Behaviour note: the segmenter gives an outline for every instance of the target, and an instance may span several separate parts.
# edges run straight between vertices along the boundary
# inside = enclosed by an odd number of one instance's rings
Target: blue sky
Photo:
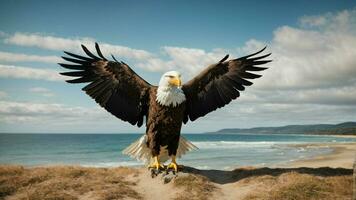
[[[56,63],[64,50],[80,53],[80,42],[92,47],[94,41],[99,41],[105,54],[112,53],[125,62],[152,84],[157,84],[161,74],[170,69],[182,71],[184,80],[188,80],[210,63],[217,62],[225,53],[237,57],[257,50],[264,45],[268,45],[268,51],[273,53],[274,62],[269,64],[270,70],[263,73],[264,77],[242,94],[241,98],[225,108],[210,114],[206,117],[183,127],[183,132],[202,132],[234,127],[274,126],[290,124],[335,123],[346,121],[355,121],[356,99],[351,94],[356,91],[355,69],[356,21],[356,4],[352,1],[300,1],[296,2],[278,1],[227,1],[223,3],[203,1],[157,1],[153,2],[115,1],[100,2],[96,1],[2,1],[0,8],[0,132],[144,132],[143,128],[139,129],[119,121],[102,109],[80,90],[83,85],[67,85],[58,74],[61,70]]]

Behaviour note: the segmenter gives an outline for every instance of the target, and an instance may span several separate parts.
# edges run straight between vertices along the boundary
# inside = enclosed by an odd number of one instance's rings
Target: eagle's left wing
[[[208,67],[197,76],[182,86],[182,89],[186,96],[186,113],[183,121],[185,124],[188,120],[188,117],[192,121],[207,114],[208,113],[224,106],[239,96],[241,91],[245,90],[245,86],[249,86],[254,84],[246,79],[253,79],[261,77],[261,75],[251,73],[251,71],[261,71],[268,68],[258,67],[256,66],[270,62],[272,60],[262,60],[271,54],[267,54],[256,57],[252,57],[262,52],[266,47],[255,53],[235,59],[227,61],[228,55],[224,57],[221,61]]]

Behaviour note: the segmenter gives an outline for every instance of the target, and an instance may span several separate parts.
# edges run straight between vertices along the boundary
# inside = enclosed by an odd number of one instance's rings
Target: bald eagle
[[[95,100],[99,105],[118,118],[133,125],[140,127],[145,123],[146,127],[146,134],[123,151],[136,159],[147,161],[150,167],[160,169],[165,167],[161,164],[170,158],[171,162],[166,168],[178,171],[176,159],[188,151],[196,148],[193,144],[180,136],[181,126],[189,121],[193,121],[213,111],[226,105],[240,96],[240,92],[244,91],[245,87],[254,84],[249,80],[261,77],[262,76],[251,72],[264,70],[268,68],[258,66],[272,61],[270,60],[262,60],[271,54],[255,56],[264,51],[266,47],[255,53],[235,59],[228,60],[228,55],[215,64],[209,66],[194,78],[184,84],[181,81],[181,73],[174,71],[165,72],[159,82],[158,86],[151,85],[133,71],[126,63],[117,61],[114,56],[112,61],[105,58],[101,52],[99,45],[95,42],[96,56],[81,44],[86,56],[77,55],[69,52],[63,52],[71,57],[61,57],[71,63],[58,63],[63,67],[74,71],[60,73],[63,75],[78,78],[65,81],[71,83],[88,83],[82,90]]]

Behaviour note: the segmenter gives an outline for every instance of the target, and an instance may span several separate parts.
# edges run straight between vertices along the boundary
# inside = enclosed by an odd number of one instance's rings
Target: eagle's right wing
[[[120,119],[128,122],[133,125],[142,126],[144,116],[147,115],[148,92],[152,86],[139,76],[126,64],[122,62],[119,62],[113,57],[115,61],[108,61],[102,54],[97,43],[95,45],[98,56],[92,54],[83,44],[82,47],[87,56],[86,57],[67,52],[64,53],[72,57],[61,57],[65,60],[71,62],[71,64],[58,63],[63,67],[74,71],[60,73],[64,75],[78,78],[71,80],[67,80],[68,83],[90,83],[82,89],[98,103],[108,111]]]

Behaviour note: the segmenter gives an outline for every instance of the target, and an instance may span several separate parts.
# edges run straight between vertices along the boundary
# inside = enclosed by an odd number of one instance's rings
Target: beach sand
[[[178,173],[177,177],[169,175],[162,179],[162,174],[152,179],[148,170],[144,168],[129,168],[125,167],[107,168],[93,168],[77,166],[52,166],[28,168],[20,166],[0,166],[0,199],[61,199],[65,200],[80,199],[102,199],[106,200],[117,199],[140,199],[155,200],[174,199],[178,200],[193,199],[232,199],[236,200],[263,199],[348,199],[352,199],[353,171],[356,149],[356,143],[350,143],[344,144],[337,143],[333,144],[311,144],[301,145],[297,147],[314,148],[327,145],[334,149],[330,154],[271,167],[242,167],[231,171],[215,170],[201,170],[186,166],[183,171]]]
[[[349,168],[353,168],[353,165],[356,158],[356,143],[347,143],[343,144],[337,143],[333,144],[326,144],[320,143],[322,144],[313,144],[293,145],[297,147],[308,148],[315,148],[320,147],[327,146],[333,149],[333,151],[329,154],[319,156],[304,160],[298,160],[293,162],[286,165],[288,167],[321,167],[325,166],[332,167],[337,168],[335,167]]]

